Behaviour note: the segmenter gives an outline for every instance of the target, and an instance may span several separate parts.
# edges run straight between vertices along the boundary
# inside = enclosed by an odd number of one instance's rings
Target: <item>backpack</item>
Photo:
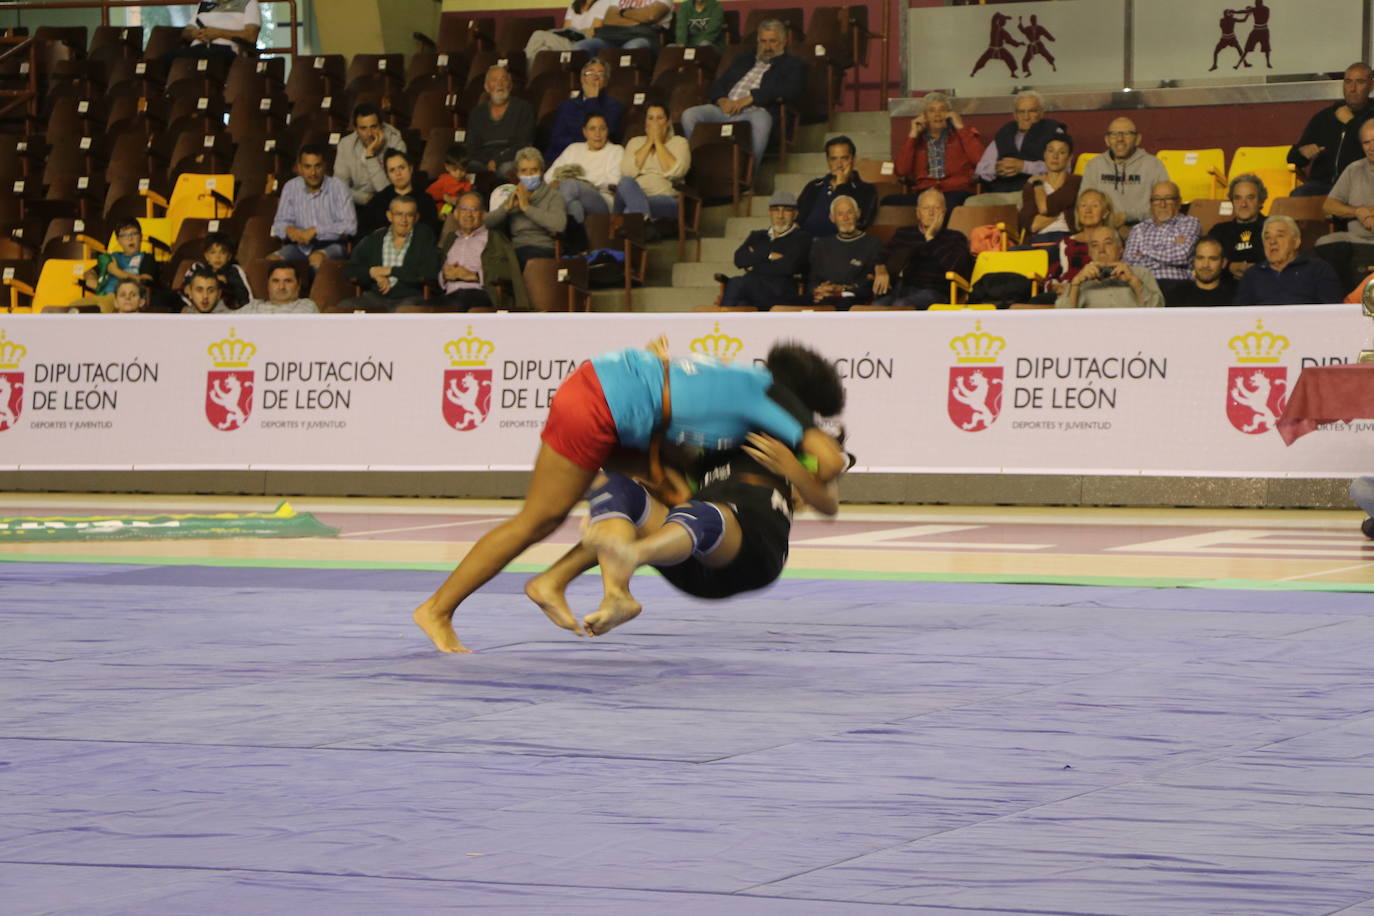
[[[1017,273],[1007,272],[993,272],[982,275],[971,288],[968,299],[968,303],[993,303],[999,308],[1007,308],[1013,303],[1030,302],[1032,294],[1032,284],[1030,278]]]

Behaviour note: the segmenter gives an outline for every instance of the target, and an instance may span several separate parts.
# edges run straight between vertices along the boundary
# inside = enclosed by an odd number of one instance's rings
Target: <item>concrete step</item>
[[[716,295],[714,291],[695,289],[682,290],[667,286],[648,286],[633,290],[631,312],[673,312],[690,311],[696,306],[713,302]],[[614,290],[598,290],[593,292],[591,308],[594,312],[625,313],[623,291],[615,288]]]
[[[735,244],[730,250],[730,254],[726,259],[698,262],[681,262],[673,265],[672,287],[677,288],[715,288],[719,285],[714,279],[714,273],[732,274],[738,270],[733,266],[733,251],[739,244]]]
[[[823,123],[803,125],[797,132],[798,138],[811,143],[818,143],[820,137],[827,134],[863,132],[885,132],[889,131],[890,117],[885,111],[859,112],[840,111],[835,113],[830,128]]]
[[[713,263],[732,264],[735,251],[738,247],[740,240],[723,238],[703,238],[701,263]]]

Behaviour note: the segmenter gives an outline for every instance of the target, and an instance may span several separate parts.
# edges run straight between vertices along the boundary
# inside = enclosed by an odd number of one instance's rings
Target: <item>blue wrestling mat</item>
[[[438,655],[408,616],[440,579],[436,572],[135,566],[8,562],[0,565],[0,910],[7,914],[373,913],[802,914],[1291,914],[1374,914],[1374,600],[1360,594],[785,579],[769,591],[717,604],[683,598],[653,576],[634,580],[645,614],[604,638],[584,641],[554,628],[519,592],[525,576],[502,575],[460,609],[458,632],[476,655]],[[571,596],[574,608],[592,608],[599,582],[584,576]]]

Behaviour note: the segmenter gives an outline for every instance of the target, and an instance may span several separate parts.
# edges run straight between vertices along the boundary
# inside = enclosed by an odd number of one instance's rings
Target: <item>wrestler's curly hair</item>
[[[818,352],[797,341],[786,340],[775,343],[768,353],[765,363],[775,382],[794,393],[805,406],[821,417],[838,415],[844,407],[846,395],[842,382],[833,364]]]

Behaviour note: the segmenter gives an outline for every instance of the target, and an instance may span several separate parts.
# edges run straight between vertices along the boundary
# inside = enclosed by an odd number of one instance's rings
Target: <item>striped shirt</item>
[[[755,64],[735,85],[728,94],[728,98],[734,100],[751,96],[760,86],[764,75],[771,65],[771,61],[756,60]]]
[[[289,226],[301,229],[317,228],[316,242],[334,241],[354,235],[357,230],[357,216],[352,197],[347,187],[337,179],[326,175],[318,191],[311,193],[306,186],[303,178],[297,177],[290,180],[283,186],[271,233],[278,238],[287,238],[285,229]]]

